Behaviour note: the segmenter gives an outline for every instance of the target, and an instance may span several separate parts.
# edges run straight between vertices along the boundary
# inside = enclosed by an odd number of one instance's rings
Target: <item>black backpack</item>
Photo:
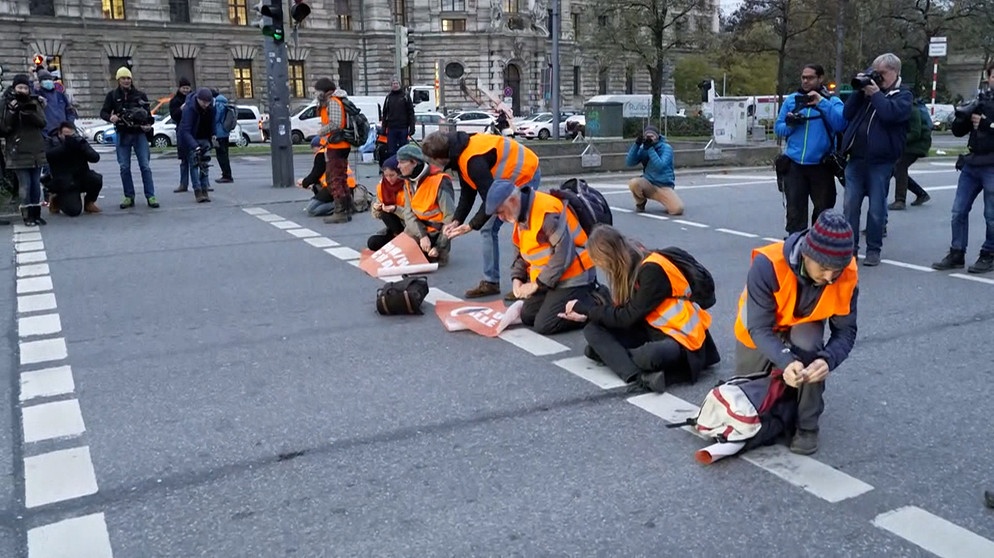
[[[367,117],[351,101],[346,98],[339,98],[344,108],[347,115],[347,121],[344,126],[342,132],[342,139],[353,146],[358,147],[364,146],[368,138],[370,131],[370,126]]]
[[[715,284],[712,276],[708,270],[689,253],[679,247],[669,247],[655,251],[670,260],[680,271],[690,285],[691,293],[690,301],[695,303],[703,309],[709,309],[716,303]]]
[[[552,189],[549,193],[562,201],[572,209],[582,229],[589,235],[597,225],[602,224],[613,225],[613,218],[609,204],[601,193],[587,184],[583,179],[572,178],[565,181],[559,189]]]
[[[224,131],[230,133],[237,126],[237,110],[234,106],[226,105],[224,114],[222,119],[221,126]]]
[[[376,307],[378,313],[382,315],[422,315],[421,306],[429,291],[427,278],[423,276],[405,277],[400,280],[388,283],[377,290]]]

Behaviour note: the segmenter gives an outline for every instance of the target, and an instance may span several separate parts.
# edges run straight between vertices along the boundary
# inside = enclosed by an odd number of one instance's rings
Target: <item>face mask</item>
[[[46,90],[53,90],[55,86],[54,81],[52,80],[42,80],[41,83],[41,87]]]

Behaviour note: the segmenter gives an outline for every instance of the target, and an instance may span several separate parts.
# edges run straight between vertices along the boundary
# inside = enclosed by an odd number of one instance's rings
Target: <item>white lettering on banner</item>
[[[503,313],[495,312],[491,309],[487,309],[471,313],[471,316],[482,324],[488,327],[497,327],[500,321],[503,317]]]
[[[406,266],[410,265],[409,260],[400,248],[390,245],[383,250],[379,251],[373,255],[374,260],[380,264],[385,268]]]

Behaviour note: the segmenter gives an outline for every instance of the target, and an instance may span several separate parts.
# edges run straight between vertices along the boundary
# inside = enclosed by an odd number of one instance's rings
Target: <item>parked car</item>
[[[533,139],[537,138],[542,140],[549,139],[552,134],[552,127],[553,113],[540,113],[531,120],[519,124],[515,130],[516,134],[527,139]],[[565,121],[576,113],[570,111],[562,111],[559,124],[561,136],[565,133]]]
[[[237,112],[237,122],[248,142],[264,142],[265,140],[262,130],[262,116],[261,111],[257,107],[249,105],[235,105]]]
[[[295,112],[291,112],[290,123],[292,144],[301,144],[313,138],[321,128],[321,121],[316,102],[298,108]],[[380,107],[378,102],[364,97],[348,97],[367,118],[371,127],[375,126],[379,119]]]
[[[413,138],[418,141],[423,140],[425,136],[440,129],[439,127],[446,121],[445,116],[440,113],[434,112],[426,112],[424,113],[416,113],[415,118],[416,122],[415,131]]]
[[[456,125],[456,130],[470,133],[477,132],[484,132],[488,127],[496,124],[496,117],[488,112],[471,110],[458,112],[449,115],[448,122]]]
[[[177,133],[176,126],[172,120],[171,116],[155,115],[156,121],[153,126],[152,147],[164,148],[171,147],[177,144]],[[248,136],[238,123],[235,127],[229,134],[229,141],[232,145],[243,147],[249,143]],[[103,133],[103,143],[108,144],[113,144],[115,139],[115,133],[112,127],[112,129]]]

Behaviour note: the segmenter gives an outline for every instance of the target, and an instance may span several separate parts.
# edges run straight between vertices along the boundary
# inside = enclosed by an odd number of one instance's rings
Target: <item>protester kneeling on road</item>
[[[675,192],[675,174],[673,166],[673,150],[656,127],[650,125],[639,135],[627,153],[626,166],[643,165],[643,175],[629,180],[629,186],[635,201],[636,212],[644,212],[649,198],[662,204],[669,215],[681,215],[684,211],[684,204]]]
[[[366,247],[376,252],[405,230],[405,221],[403,215],[405,200],[404,192],[405,182],[401,176],[396,156],[391,156],[384,161],[381,170],[381,178],[376,190],[376,198],[372,204],[372,214],[375,219],[380,219],[386,227],[368,238]]]
[[[596,272],[586,247],[587,237],[573,211],[555,196],[533,190],[528,186],[519,188],[510,180],[498,179],[490,185],[485,208],[487,213],[513,224],[512,240],[516,250],[511,272],[513,293],[518,298],[524,300],[521,316],[522,323],[541,334],[552,334],[581,328],[584,324],[561,317],[567,301],[578,300],[586,304],[593,304],[596,287]]]
[[[50,181],[47,186],[52,195],[49,202],[50,212],[54,214],[61,212],[71,217],[76,217],[84,211],[88,213],[100,213],[101,209],[95,203],[102,188],[102,175],[89,169],[89,163],[97,163],[101,157],[88,143],[85,139],[77,135],[74,124],[64,121],[59,127],[53,130],[47,141],[45,154],[50,168]]]
[[[334,200],[328,187],[325,176],[326,168],[326,150],[320,136],[315,136],[310,143],[314,155],[312,168],[308,174],[297,182],[298,186],[312,191],[313,196],[304,209],[311,216],[317,217],[331,214],[334,209]]]
[[[675,264],[662,254],[645,249],[609,225],[600,225],[592,233],[587,243],[587,249],[594,265],[606,274],[610,282],[612,303],[601,305],[572,300],[567,302],[562,318],[588,322],[583,331],[587,344],[585,354],[590,358],[604,363],[625,382],[634,382],[651,391],[664,391],[667,384],[695,379],[700,371],[721,360],[709,331],[712,318],[709,313],[690,301],[690,284]]]
[[[450,178],[439,167],[434,167],[428,163],[420,147],[413,144],[406,144],[399,148],[396,154],[398,168],[405,181],[403,200],[404,206],[403,216],[406,226],[406,233],[417,241],[429,260],[443,266],[447,265],[449,258],[450,242],[448,237],[442,233],[444,226],[452,222],[455,209],[455,200],[454,189]]]
[[[857,330],[858,273],[853,252],[853,231],[846,219],[837,211],[829,210],[822,213],[810,229],[789,236],[786,241],[771,244],[753,251],[746,286],[740,298],[735,330],[737,342],[736,373],[741,376],[781,368],[786,384],[799,389],[798,429],[790,445],[791,452],[808,455],[818,449],[818,420],[824,409],[823,394],[828,375],[846,359],[854,346]],[[831,333],[825,343],[824,330],[826,321]]]

